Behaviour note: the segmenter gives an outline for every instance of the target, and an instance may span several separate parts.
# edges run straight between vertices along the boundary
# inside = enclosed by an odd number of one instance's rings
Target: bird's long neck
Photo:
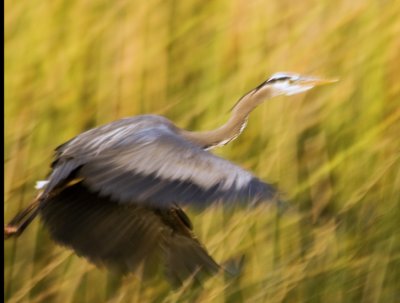
[[[218,146],[224,145],[233,140],[243,131],[246,126],[248,117],[252,110],[266,99],[273,96],[271,90],[267,84],[263,83],[248,93],[239,100],[233,108],[229,120],[223,125],[215,130],[196,132],[182,130],[182,134],[185,138],[206,149],[209,149]]]

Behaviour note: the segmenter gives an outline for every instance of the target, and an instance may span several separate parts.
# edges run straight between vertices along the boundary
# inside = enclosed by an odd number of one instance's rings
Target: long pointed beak
[[[323,79],[312,77],[306,77],[299,79],[299,83],[301,83],[301,85],[306,85],[319,86],[334,83],[339,81],[339,79]]]

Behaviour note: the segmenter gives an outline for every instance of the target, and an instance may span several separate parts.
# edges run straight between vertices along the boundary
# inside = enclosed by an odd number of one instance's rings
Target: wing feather
[[[148,274],[157,269],[159,261],[163,262],[169,278],[177,286],[190,276],[199,272],[200,276],[214,274],[219,270],[219,266],[195,237],[190,230],[191,222],[183,211],[175,207],[178,217],[171,216],[169,210],[158,210],[135,205],[119,205],[90,191],[80,183],[78,183],[49,198],[41,207],[41,217],[54,240],[61,244],[74,249],[77,254],[88,259],[93,263],[126,274],[134,272],[142,265]]]
[[[79,167],[77,177],[82,178],[85,185],[103,196],[108,196],[121,203],[135,203],[160,207],[168,207],[175,203],[182,205],[189,204],[205,206],[218,201],[229,203],[243,201],[254,203],[264,200],[268,201],[276,199],[277,192],[274,187],[260,180],[247,171],[235,165],[228,161],[214,155],[182,137],[171,124],[163,120],[154,121],[150,123],[141,117],[138,127],[131,119],[124,129],[120,122],[119,127],[108,127],[109,132],[102,134],[99,130],[82,134],[58,150],[58,158],[54,170],[65,172],[60,166],[67,165],[74,168]],[[55,174],[56,180],[63,179]],[[124,135],[117,132],[118,128]]]

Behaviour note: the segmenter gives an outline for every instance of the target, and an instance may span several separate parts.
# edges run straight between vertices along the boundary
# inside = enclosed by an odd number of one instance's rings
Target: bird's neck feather
[[[238,136],[239,136],[246,126],[249,114],[261,103],[267,98],[272,97],[271,91],[267,85],[253,90],[241,98],[233,108],[229,120],[225,124],[215,130],[195,132],[182,130],[181,134],[190,141],[206,149],[209,149],[218,146],[224,145],[233,140]]]

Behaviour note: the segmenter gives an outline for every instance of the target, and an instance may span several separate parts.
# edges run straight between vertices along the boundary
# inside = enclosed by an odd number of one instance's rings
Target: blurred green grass
[[[6,221],[35,197],[34,184],[48,173],[53,149],[79,132],[124,116],[153,113],[165,115],[181,127],[200,130],[216,127],[227,119],[230,108],[240,96],[276,71],[290,71],[341,78],[341,82],[297,96],[277,98],[263,105],[252,114],[248,127],[241,137],[216,153],[239,164],[264,179],[277,184],[300,212],[286,214],[278,220],[273,210],[240,211],[228,218],[218,209],[199,214],[190,211],[197,234],[218,262],[245,253],[246,261],[243,275],[234,282],[218,276],[207,281],[203,290],[171,292],[161,275],[144,284],[133,276],[122,280],[94,267],[65,249],[54,244],[39,222],[35,222],[20,239],[5,242],[4,301],[9,302],[391,302],[398,302],[400,274],[399,205],[400,197],[400,61],[400,3],[395,1],[288,1],[235,0],[195,1],[61,1],[16,1],[5,0],[5,198],[4,208]]]

